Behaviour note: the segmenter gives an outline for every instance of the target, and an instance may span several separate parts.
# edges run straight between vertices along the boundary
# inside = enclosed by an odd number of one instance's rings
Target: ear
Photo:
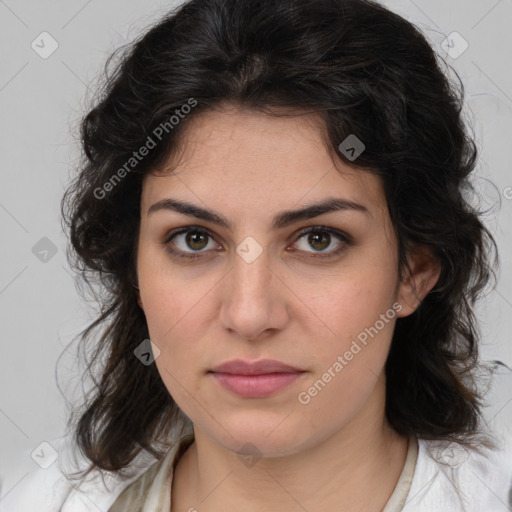
[[[441,265],[429,247],[421,245],[416,245],[408,259],[410,268],[410,272],[399,285],[397,298],[398,302],[402,305],[402,309],[397,313],[397,317],[405,317],[413,313],[419,306],[424,298],[435,285],[439,278],[441,270]]]

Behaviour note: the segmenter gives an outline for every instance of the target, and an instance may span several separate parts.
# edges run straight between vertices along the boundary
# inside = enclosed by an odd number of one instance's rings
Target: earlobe
[[[140,293],[141,292],[137,291],[137,300],[138,304],[143,311],[144,309],[141,298]]]
[[[405,317],[413,313],[419,306],[425,297],[435,285],[439,278],[441,270],[441,266],[431,249],[426,246],[421,245],[417,245],[414,249],[409,259],[410,272],[399,285],[397,301],[402,305],[402,308],[396,317]]]

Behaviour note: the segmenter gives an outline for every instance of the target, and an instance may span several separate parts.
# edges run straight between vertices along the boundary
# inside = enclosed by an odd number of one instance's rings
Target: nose
[[[235,257],[233,267],[223,279],[223,289],[220,319],[222,327],[241,338],[248,340],[254,340],[266,337],[272,332],[283,329],[289,320],[287,301],[290,293],[283,281],[272,267],[268,251],[264,250],[253,262],[248,262],[237,253]]]

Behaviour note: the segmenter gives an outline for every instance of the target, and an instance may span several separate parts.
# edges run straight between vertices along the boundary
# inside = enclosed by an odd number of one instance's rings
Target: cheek
[[[195,288],[186,292],[176,293],[176,288],[172,287],[173,293],[160,282],[154,289],[146,288],[146,299],[144,303],[144,310],[151,339],[161,350],[163,354],[172,351],[173,355],[178,358],[184,357],[196,350],[197,340],[201,338],[201,333],[204,333],[204,324],[208,313],[204,311],[205,303],[205,295]]]
[[[331,276],[327,283],[320,289],[311,283],[309,295],[304,289],[304,296],[310,298],[304,301],[320,320],[331,336],[344,339],[357,337],[358,334],[366,328],[374,325],[377,320],[391,308],[396,298],[395,293],[397,276],[389,270],[389,266],[368,266],[361,268],[351,267],[348,271],[341,274]],[[393,315],[389,312],[388,317]]]
[[[198,367],[204,359],[204,352],[207,348],[203,340],[214,315],[211,305],[211,294],[215,293],[215,281],[207,277],[194,279],[187,271],[170,273],[164,265],[153,263],[143,267],[144,259],[141,259],[141,271],[139,277],[139,286],[150,339],[161,351],[155,362],[160,375],[169,392],[177,402],[182,403],[190,399],[189,393],[197,393],[197,371],[203,369]]]
[[[392,297],[393,286],[382,287],[378,290],[373,286],[364,286],[360,284],[349,286],[336,294],[337,302],[333,300],[324,302],[325,323],[330,327],[328,337],[322,337],[321,343],[315,343],[314,354],[315,372],[301,388],[297,400],[309,423],[311,428],[320,428],[324,424],[344,422],[362,408],[372,394],[381,377],[389,351],[396,318]]]
[[[321,319],[319,330],[310,325],[309,336],[314,341],[315,373],[302,389],[303,403],[308,401],[314,416],[337,414],[328,407],[335,402],[341,409],[336,410],[355,411],[369,396],[383,370],[388,355],[396,319],[395,291],[397,275],[389,270],[393,268],[392,260],[388,261],[384,257],[379,261],[376,257],[372,264],[365,262],[361,265],[350,266],[350,271],[333,277],[325,287],[312,298],[311,304],[316,316],[311,322],[318,324],[316,317]]]
[[[167,343],[176,337],[175,333],[180,330],[201,307],[201,303],[211,286],[206,282],[195,279],[187,269],[179,269],[173,268],[166,256],[164,251],[153,251],[142,249],[139,256],[137,269],[140,293],[144,308],[144,312],[150,333],[154,342],[165,347]]]
[[[145,312],[150,338],[160,349],[159,357],[154,360],[159,373],[169,393],[177,403],[182,404],[190,401],[190,396],[199,393],[197,378],[198,363],[203,357],[204,345],[198,341],[203,337],[205,332],[203,324],[205,316],[204,307],[197,289],[184,293],[177,294],[172,286],[173,294],[160,281],[153,290],[148,288],[148,299],[145,305]]]

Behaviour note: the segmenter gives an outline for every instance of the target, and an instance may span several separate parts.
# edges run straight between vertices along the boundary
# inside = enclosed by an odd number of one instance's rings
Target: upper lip
[[[235,360],[227,361],[213,368],[211,371],[216,373],[220,373],[252,375],[257,375],[273,373],[290,373],[301,372],[301,370],[276,360],[266,359],[253,362],[237,359]]]

